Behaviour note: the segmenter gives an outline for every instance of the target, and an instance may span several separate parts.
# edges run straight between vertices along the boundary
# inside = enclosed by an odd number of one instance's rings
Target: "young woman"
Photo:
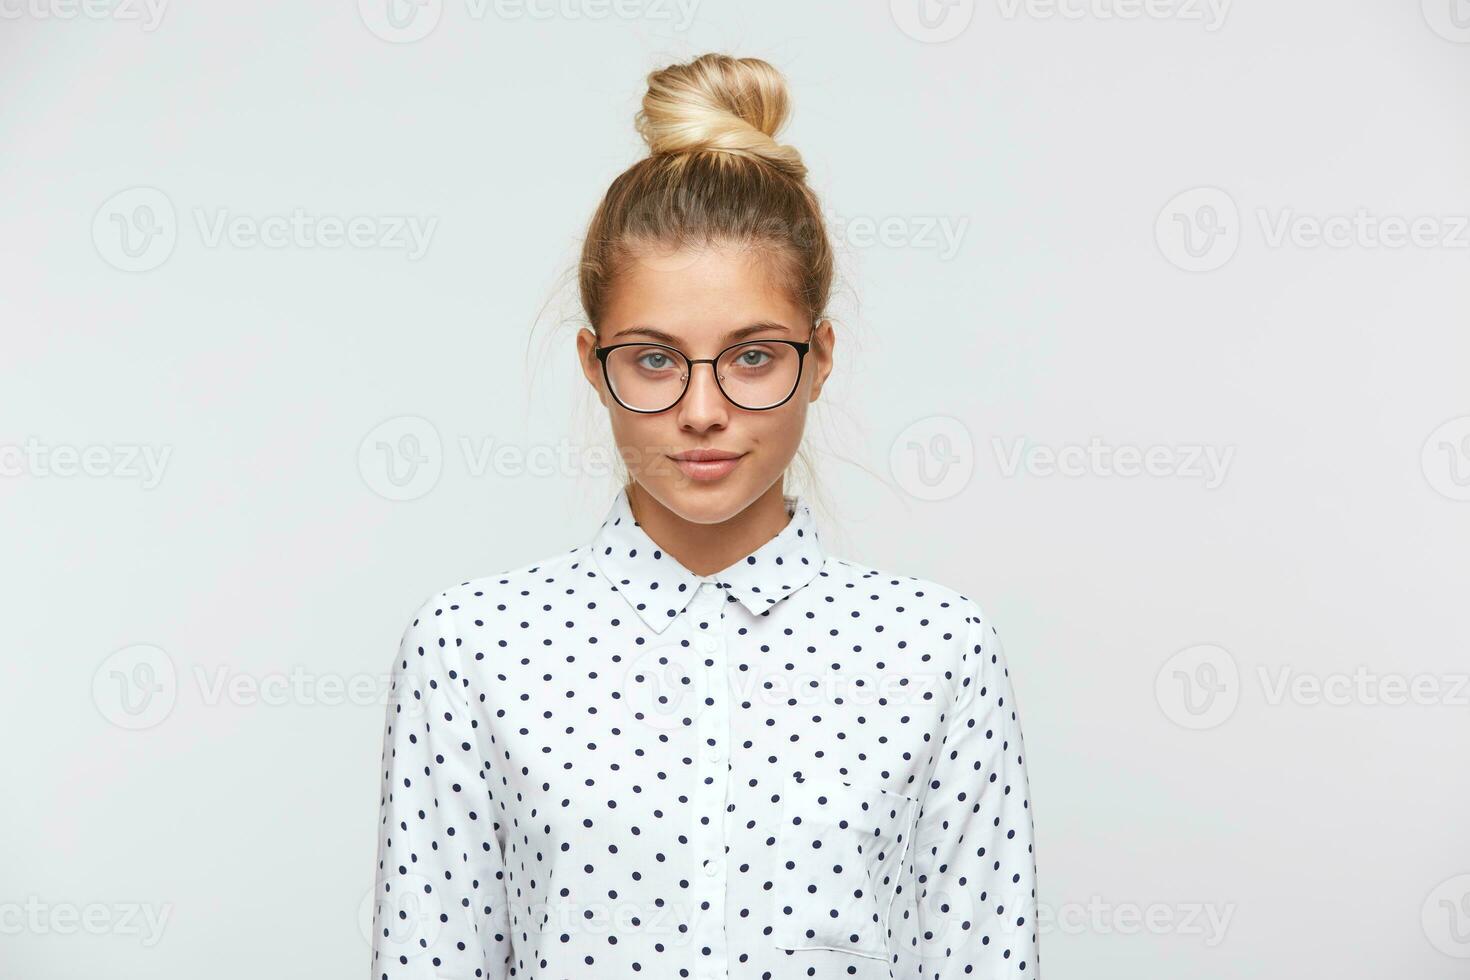
[[[834,331],[823,315],[833,277],[830,245],[798,152],[774,139],[788,111],[783,79],[767,62],[712,54],[652,73],[637,124],[652,152],[613,181],[588,228],[579,275],[588,328],[577,337],[578,362],[605,407],[629,477],[591,541],[542,562],[450,587],[424,604],[402,638],[385,732],[372,975],[378,978],[832,978],[942,980],[1038,977],[1034,854],[1021,735],[1001,642],[987,616],[966,595],[922,579],[879,571],[826,553],[806,500],[785,493],[783,478],[800,445],[806,414],[833,368]]]

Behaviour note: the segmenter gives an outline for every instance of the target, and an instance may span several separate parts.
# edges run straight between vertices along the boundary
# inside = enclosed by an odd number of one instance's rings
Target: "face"
[[[631,476],[651,497],[687,521],[704,524],[724,522],[742,511],[780,480],[799,448],[809,405],[816,400],[831,369],[832,328],[824,319],[813,333],[807,314],[776,285],[757,256],[732,246],[648,254],[629,264],[612,285],[598,337],[585,329],[578,334],[578,352],[583,371],[609,413],[613,435]],[[811,341],[793,393],[781,406],[765,410],[749,410],[732,403],[721,391],[710,364],[693,364],[687,390],[673,407],[648,414],[627,410],[609,392],[594,347],[637,342],[672,346],[691,359],[712,358],[734,343],[763,340]],[[761,390],[763,373],[791,348],[755,345],[731,353],[721,365],[726,388],[746,405],[756,402],[740,392]],[[682,372],[658,349],[637,350],[636,374],[618,389],[626,402],[633,384],[676,391]],[[720,457],[704,461],[690,458],[697,455]]]

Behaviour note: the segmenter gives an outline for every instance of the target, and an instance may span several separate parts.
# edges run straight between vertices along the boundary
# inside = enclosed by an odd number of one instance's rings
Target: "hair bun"
[[[765,60],[707,53],[689,62],[672,65],[650,73],[641,109],[635,116],[635,126],[654,156],[715,152],[762,161],[795,178],[803,180],[807,171],[799,153],[791,146],[778,143],[774,138],[788,117],[789,106],[785,81],[780,72]]]

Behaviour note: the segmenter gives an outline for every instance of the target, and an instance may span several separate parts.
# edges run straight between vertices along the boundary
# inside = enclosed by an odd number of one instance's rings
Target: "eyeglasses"
[[[666,411],[679,402],[687,391],[694,364],[711,364],[717,386],[727,400],[743,410],[757,411],[773,409],[787,402],[795,392],[811,343],[777,339],[744,341],[725,348],[712,358],[692,359],[674,347],[644,341],[595,347],[608,389],[620,406],[632,412],[653,414]]]

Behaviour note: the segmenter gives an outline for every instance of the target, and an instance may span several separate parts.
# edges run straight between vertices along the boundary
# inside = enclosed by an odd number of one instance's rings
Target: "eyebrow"
[[[789,328],[779,322],[762,320],[731,331],[725,335],[726,344],[733,343],[755,334],[770,331],[790,332]],[[652,327],[640,325],[623,329],[612,335],[611,340],[628,335],[637,334],[670,346],[678,346],[680,338]]]

